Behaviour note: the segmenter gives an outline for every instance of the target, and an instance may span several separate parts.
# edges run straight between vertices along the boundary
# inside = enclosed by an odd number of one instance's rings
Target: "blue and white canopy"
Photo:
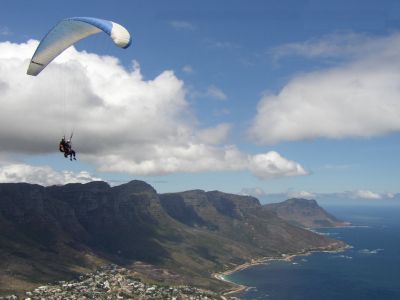
[[[61,21],[51,30],[47,34],[41,41],[36,50],[30,62],[27,72],[28,75],[36,76],[55,58],[66,49],[75,43],[84,38],[102,31],[109,35],[113,41],[118,47],[125,48],[129,47],[131,43],[131,38],[129,32],[122,26],[111,21],[88,17],[73,17]]]

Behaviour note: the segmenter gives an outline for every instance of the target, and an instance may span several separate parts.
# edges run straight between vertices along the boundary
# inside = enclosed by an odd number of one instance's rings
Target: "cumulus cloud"
[[[312,55],[316,56],[340,54],[340,52],[353,53],[348,60],[334,67],[298,75],[293,78],[276,94],[268,94],[263,96],[259,102],[256,115],[249,130],[250,137],[259,143],[272,144],[284,141],[291,141],[320,138],[331,138],[336,139],[352,137],[369,137],[382,135],[400,130],[400,64],[400,34],[397,33],[384,38],[369,39],[365,38],[356,39],[358,43],[348,43],[347,49],[343,49],[343,45],[318,45],[314,42],[302,47],[297,54],[310,52],[313,46],[318,47]]]
[[[274,151],[269,152],[264,154],[259,154],[249,157],[249,168],[252,173],[256,176],[261,179],[268,179],[276,177],[285,176],[291,176],[306,175],[308,174],[300,164],[296,162],[287,159],[283,157],[278,153]]]
[[[232,171],[240,171],[247,170],[257,177],[265,180],[280,177],[296,176],[307,175],[307,173],[299,163],[287,159],[272,151],[263,154],[251,155],[247,155],[239,151],[236,146],[231,145],[221,148],[209,146],[205,144],[188,144],[190,145],[171,147],[165,147],[161,145],[154,145],[151,158],[138,161],[126,156],[118,156],[114,154],[108,156],[104,155],[102,159],[109,163],[99,165],[100,171],[107,172],[123,172],[141,175],[156,175],[180,172]]]
[[[56,171],[48,166],[33,166],[26,164],[19,163],[17,164],[11,164],[0,166],[0,183],[9,183],[24,182],[42,185],[45,186],[56,185],[60,185],[70,183],[86,183],[92,181],[97,181],[102,179],[92,176],[89,172],[83,171],[79,172],[65,171]]]
[[[198,131],[197,135],[199,140],[200,141],[207,144],[218,144],[223,143],[226,139],[232,127],[232,125],[227,123],[223,123],[221,124],[220,124],[215,127],[203,129]]]
[[[57,58],[37,77],[26,76],[26,71],[30,58],[38,43],[36,40],[21,44],[0,43],[0,93],[2,104],[0,112],[0,154],[44,154],[53,152],[60,137],[74,128],[74,148],[78,151],[80,159],[94,164],[98,170],[110,172],[123,172],[139,175],[157,175],[178,172],[192,172],[236,170],[240,171],[247,170],[262,179],[284,176],[304,175],[306,172],[301,165],[281,156],[275,152],[253,155],[244,154],[235,145],[223,145],[232,126],[228,124],[221,124],[208,128],[198,128],[196,119],[186,99],[186,91],[183,81],[177,78],[172,71],[164,71],[153,79],[144,80],[138,63],[134,61],[131,71],[122,67],[116,58],[78,51],[72,47]]]

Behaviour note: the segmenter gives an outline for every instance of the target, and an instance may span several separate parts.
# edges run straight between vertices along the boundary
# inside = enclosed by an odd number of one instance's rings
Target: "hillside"
[[[267,204],[263,206],[264,210],[276,213],[279,217],[295,225],[307,228],[336,227],[342,227],[350,224],[347,222],[341,221],[332,215],[327,212],[321,207],[318,204],[315,200],[311,200],[295,198],[286,200],[280,203]]]
[[[104,264],[114,263],[128,267],[140,261],[156,268],[163,268],[175,276],[167,276],[165,284],[186,283],[219,291],[228,288],[227,284],[210,277],[213,272],[225,270],[255,258],[300,252],[313,249],[336,249],[344,244],[292,225],[262,207],[256,198],[215,192],[193,191],[160,195],[146,182],[132,181],[114,188],[103,182],[46,187],[27,184],[0,184],[0,293],[7,294],[57,280],[73,278],[78,274],[92,270]],[[151,270],[142,276],[152,277]]]

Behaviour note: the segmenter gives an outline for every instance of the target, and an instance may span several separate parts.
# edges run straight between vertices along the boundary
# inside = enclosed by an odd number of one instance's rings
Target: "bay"
[[[317,230],[322,234],[344,241],[353,247],[341,253],[314,253],[308,256],[299,256],[290,262],[282,261],[276,261],[263,265],[254,266],[234,273],[224,277],[228,280],[251,287],[237,296],[243,299],[272,299],[287,300],[305,299],[310,300],[363,299],[396,300],[400,299],[400,208],[395,206],[385,207],[374,206],[370,207],[350,207],[332,207],[326,209],[343,220],[351,221],[354,226],[345,228],[330,228]]]

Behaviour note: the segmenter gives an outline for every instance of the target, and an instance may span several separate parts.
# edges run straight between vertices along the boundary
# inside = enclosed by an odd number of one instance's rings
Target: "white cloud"
[[[267,195],[265,191],[261,188],[259,187],[255,187],[253,188],[242,188],[240,192],[241,195],[252,196],[256,198],[259,198]]]
[[[227,95],[219,88],[215,86],[210,86],[207,91],[206,95],[207,95],[213,98],[220,100],[225,100],[227,99]]]
[[[30,41],[24,44],[0,43],[0,93],[2,104],[0,112],[0,155],[21,153],[26,154],[43,154],[58,151],[57,144],[60,137],[75,127],[74,146],[80,160],[93,163],[100,171],[123,172],[139,175],[155,175],[181,172],[225,171],[229,170],[240,171],[246,170],[263,179],[284,176],[302,175],[307,174],[300,165],[285,158],[274,152],[255,155],[248,155],[239,151],[235,145],[221,145],[228,135],[231,128],[230,124],[218,124],[214,127],[204,129],[196,127],[197,122],[186,99],[186,91],[183,81],[179,80],[172,71],[165,71],[153,79],[144,81],[137,62],[133,62],[133,70],[128,71],[122,67],[116,58],[77,51],[72,47],[61,55],[36,77],[26,76],[26,70],[31,56],[37,45],[38,41]]]
[[[232,124],[223,123],[216,126],[217,127],[202,129],[204,130],[199,130],[197,134],[198,139],[203,143],[210,144],[219,144],[225,141],[232,127]]]
[[[386,193],[386,197],[389,199],[394,199],[396,196],[396,194],[394,193]]]
[[[308,174],[299,163],[289,160],[283,157],[278,153],[274,151],[269,152],[264,154],[259,154],[249,157],[249,161],[250,171],[256,176],[261,179],[268,179],[276,177],[287,176],[291,176],[306,175]]]
[[[381,194],[366,190],[358,190],[353,193],[353,197],[357,198],[366,199],[376,200],[377,199],[382,199],[382,195]]]
[[[348,191],[340,194],[338,195],[347,198],[357,199],[364,200],[388,200],[397,199],[398,194],[394,193],[380,192],[375,192],[368,190],[357,190],[353,191]]]
[[[288,198],[297,198],[310,199],[314,199],[316,198],[316,194],[312,193],[313,192],[303,191],[290,191],[287,195]]]
[[[318,203],[339,203],[343,204],[348,203],[356,203],[361,204],[365,202],[372,203],[371,201],[376,200],[376,203],[383,201],[383,202],[388,203],[389,200],[391,203],[395,203],[395,201],[400,199],[400,193],[379,193],[366,190],[360,190],[339,192],[329,193],[317,193],[301,190],[297,191],[293,189],[289,189],[289,190],[285,192],[271,193],[266,193],[259,197],[265,202],[280,202],[292,198],[302,198],[312,200],[317,200]],[[245,194],[252,195],[256,197],[257,189],[256,187],[253,192],[252,189],[247,189],[243,188],[241,194]]]
[[[343,203],[347,202],[356,203],[361,201],[374,200],[382,200],[380,201],[392,200],[394,201],[400,198],[398,193],[374,192],[369,190],[365,190],[359,189],[361,190],[346,191],[342,192],[328,193],[318,193],[314,194],[313,199],[318,199],[318,201],[330,201],[334,202]],[[292,192],[289,192],[288,195],[292,194]]]
[[[48,166],[33,166],[26,164],[19,163],[17,164],[11,164],[0,166],[0,183],[8,183],[25,182],[35,184],[39,184],[44,186],[55,185],[60,185],[70,183],[86,183],[92,181],[97,181],[102,179],[94,177],[88,172],[84,171],[78,172],[77,173],[70,171],[56,171]]]
[[[284,141],[291,141],[320,138],[332,138],[336,139],[352,137],[370,137],[382,135],[400,130],[400,71],[400,34],[394,34],[388,37],[377,39],[362,39],[364,43],[349,46],[354,53],[351,60],[336,67],[298,75],[290,80],[284,88],[278,93],[263,96],[258,105],[257,114],[249,131],[251,138],[260,143],[272,144]],[[340,53],[340,44],[336,50],[326,50],[327,46],[317,51],[315,55],[323,55],[323,53]],[[310,48],[314,45],[308,45],[306,49]]]
[[[240,152],[236,146],[213,147],[205,144],[191,144],[183,146],[167,147],[160,145],[153,146],[151,157],[136,161],[126,156],[110,155],[105,155],[101,158],[108,163],[99,165],[100,171],[107,172],[123,172],[141,175],[156,175],[180,172],[232,171],[241,171],[245,170],[249,171],[258,178],[266,180],[279,177],[297,176],[306,175],[307,173],[300,164],[289,160],[272,151],[264,154],[253,155],[247,155]],[[143,148],[140,153],[145,153]]]
[[[192,31],[196,29],[196,28],[192,23],[185,21],[173,20],[175,21],[171,21],[170,24],[174,29],[179,30],[188,30]]]

